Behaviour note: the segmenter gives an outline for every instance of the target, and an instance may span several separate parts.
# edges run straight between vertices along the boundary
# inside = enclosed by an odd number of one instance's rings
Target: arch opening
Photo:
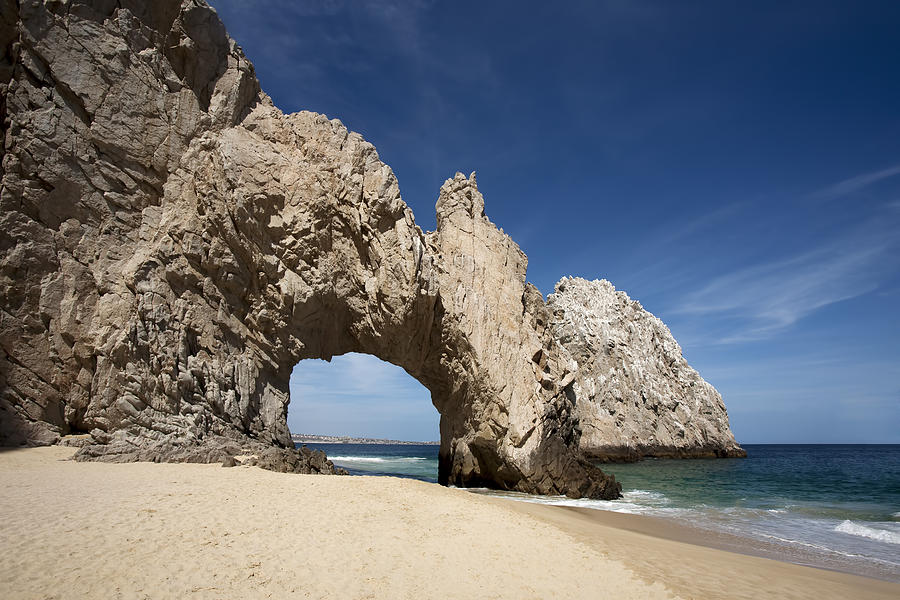
[[[352,474],[400,476],[438,482],[439,419],[440,415],[432,403],[431,392],[402,368],[368,354],[352,352],[328,360],[307,358],[296,363],[291,375],[287,421],[294,443],[325,451],[336,466],[346,469]]]

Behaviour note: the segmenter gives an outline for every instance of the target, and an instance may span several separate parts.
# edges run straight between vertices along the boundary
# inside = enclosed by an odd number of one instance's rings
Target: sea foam
[[[882,542],[893,544],[900,544],[900,532],[870,527],[848,520],[845,520],[834,528],[835,531],[847,534],[871,539]]]
[[[340,462],[360,462],[381,463],[410,462],[428,460],[424,457],[370,457],[348,456],[329,456],[329,460]]]
[[[625,500],[634,502],[638,504],[646,503],[663,504],[669,504],[670,500],[662,493],[654,491],[636,489],[623,492],[623,497]]]

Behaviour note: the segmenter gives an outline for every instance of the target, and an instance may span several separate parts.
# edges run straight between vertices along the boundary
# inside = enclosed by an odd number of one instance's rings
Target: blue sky
[[[641,2],[626,0],[560,3],[497,2],[212,0],[229,31],[254,63],[263,88],[283,111],[312,110],[338,118],[371,141],[398,176],[401,191],[423,229],[434,228],[434,206],[441,183],[457,171],[477,173],[489,217],[516,240],[529,257],[529,279],[547,295],[562,275],[609,279],[669,325],[692,365],[723,394],[739,442],[900,443],[900,36],[900,2]],[[370,357],[350,356],[332,362],[306,361],[295,368],[289,423],[293,431],[436,440],[438,417],[426,390],[400,370]]]

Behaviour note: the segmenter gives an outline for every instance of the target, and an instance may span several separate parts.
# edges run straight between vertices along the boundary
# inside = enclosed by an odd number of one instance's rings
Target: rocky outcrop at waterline
[[[579,278],[562,278],[548,299],[548,307],[553,314],[552,326],[554,335],[578,364],[571,390],[581,431],[579,447],[585,456],[604,461],[627,461],[649,456],[671,458],[741,457],[747,455],[736,443],[729,426],[727,413],[720,394],[687,363],[678,344],[664,323],[606,280],[589,281]]]
[[[598,401],[596,394],[583,396],[590,345],[571,349],[559,340],[565,327],[525,276],[527,259],[515,243],[488,220],[475,178],[458,174],[439,190],[436,231],[423,234],[403,200],[393,173],[371,145],[337,121],[309,112],[283,115],[260,89],[253,68],[203,0],[143,2],[0,0],[0,80],[3,146],[0,203],[0,439],[5,444],[55,443],[62,435],[83,434],[80,459],[218,461],[237,454],[282,453],[267,466],[297,471],[286,416],[291,368],[300,360],[363,351],[400,366],[429,389],[441,417],[440,482],[464,486],[487,486],[536,493],[609,498],[619,495],[619,485],[581,456],[585,403]],[[730,436],[721,402],[719,423]]]

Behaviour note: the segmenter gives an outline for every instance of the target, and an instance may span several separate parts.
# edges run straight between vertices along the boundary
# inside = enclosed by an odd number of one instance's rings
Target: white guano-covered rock
[[[644,456],[685,457],[744,456],[744,452],[736,443],[730,429],[726,409],[720,394],[687,363],[679,346],[664,323],[606,280],[588,280],[568,277],[561,279],[548,299],[554,335],[578,364],[570,389],[581,433],[579,447],[586,455],[603,460],[633,460]]]

